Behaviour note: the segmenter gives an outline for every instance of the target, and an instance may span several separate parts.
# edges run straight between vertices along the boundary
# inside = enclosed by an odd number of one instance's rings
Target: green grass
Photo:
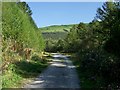
[[[73,24],[69,25],[55,25],[41,28],[38,29],[42,32],[42,36],[45,38],[43,39],[52,39],[53,40],[64,39],[67,35],[70,30],[73,26],[74,25],[78,25],[76,24]]]
[[[22,86],[29,81],[35,78],[48,66],[47,61],[43,60],[45,61],[39,60],[32,60],[29,62],[28,62],[24,60],[22,61],[17,61],[9,65],[8,70],[7,70],[3,73],[2,80],[2,87],[5,88],[11,88],[20,87]]]
[[[38,29],[42,31],[40,32],[68,32],[70,29],[71,27],[72,29],[73,25],[78,25],[76,24],[73,24],[69,25],[54,25],[41,28]]]

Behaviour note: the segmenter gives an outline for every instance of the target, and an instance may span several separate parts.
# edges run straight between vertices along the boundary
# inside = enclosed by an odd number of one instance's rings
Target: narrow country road
[[[79,83],[80,85],[80,81],[79,81],[77,73],[75,67],[72,63],[67,57],[67,56],[55,53],[53,56],[53,58],[50,66],[40,74],[41,75],[32,82],[24,86],[24,88],[80,88]]]

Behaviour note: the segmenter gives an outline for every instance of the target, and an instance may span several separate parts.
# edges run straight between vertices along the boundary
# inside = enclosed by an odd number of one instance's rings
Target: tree
[[[14,60],[14,56],[16,56],[16,54],[23,58],[24,58],[24,56],[27,56],[27,60],[28,58],[29,57],[32,50],[41,53],[44,49],[44,41],[42,37],[41,33],[38,29],[38,27],[37,27],[29,13],[29,16],[28,13],[29,9],[26,3],[25,2],[23,3],[19,2],[17,3],[15,2],[3,2],[2,13],[2,38],[3,36],[2,42],[3,48],[2,46],[3,56],[3,62],[12,62]],[[29,52],[26,52],[26,48],[28,50]],[[20,5],[23,5],[20,9]],[[18,5],[18,3],[20,4]],[[22,9],[23,7],[23,11]]]
[[[22,11],[26,13],[30,16],[32,15],[32,12],[30,8],[26,2],[19,2],[17,3],[19,7]]]
[[[104,32],[102,33],[105,33],[107,37],[107,40],[105,46],[105,50],[114,54],[120,56],[120,2],[105,2],[101,9],[100,7],[97,12],[97,17],[100,21],[101,20]]]

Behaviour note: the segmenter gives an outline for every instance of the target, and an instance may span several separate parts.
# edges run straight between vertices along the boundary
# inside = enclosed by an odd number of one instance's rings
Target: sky
[[[32,17],[38,27],[42,27],[54,25],[62,25],[73,24],[77,24],[81,22],[88,23],[92,21],[96,15],[96,12],[97,8],[101,7],[103,3],[104,2],[27,2],[29,6],[32,11]]]

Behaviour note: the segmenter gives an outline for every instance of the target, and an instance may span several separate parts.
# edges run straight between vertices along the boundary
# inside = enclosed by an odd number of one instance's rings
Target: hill
[[[69,25],[54,25],[41,28],[38,28],[43,32],[60,32],[69,31],[71,29],[69,28],[73,28],[71,27],[77,24],[71,24]]]
[[[78,25],[76,24],[72,24],[68,25],[54,25],[41,28],[38,29],[41,31],[44,38],[45,39],[54,39],[52,40],[64,39],[65,38],[67,34],[74,25]]]

